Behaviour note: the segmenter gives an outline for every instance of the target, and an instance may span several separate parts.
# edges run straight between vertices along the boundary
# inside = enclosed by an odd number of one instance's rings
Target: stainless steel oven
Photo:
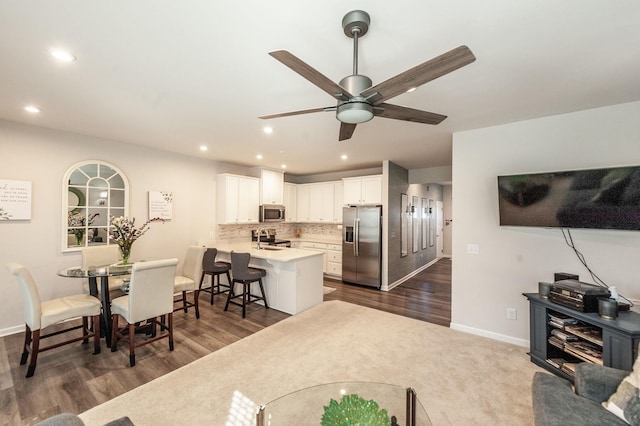
[[[265,204],[260,206],[259,215],[259,222],[281,222],[285,220],[285,207],[282,205]]]

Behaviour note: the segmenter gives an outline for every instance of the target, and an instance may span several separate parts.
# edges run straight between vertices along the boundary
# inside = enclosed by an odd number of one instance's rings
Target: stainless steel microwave
[[[259,222],[281,222],[285,220],[285,207],[282,205],[265,204],[260,206],[259,215]]]

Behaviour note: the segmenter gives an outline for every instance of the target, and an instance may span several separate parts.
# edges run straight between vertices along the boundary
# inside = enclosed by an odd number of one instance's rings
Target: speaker
[[[575,274],[565,273],[562,272],[558,273],[554,273],[554,281],[569,280],[579,280],[579,276]]]
[[[599,314],[602,318],[609,319],[616,319],[618,315],[618,302],[616,299],[606,298],[598,298],[598,310]]]

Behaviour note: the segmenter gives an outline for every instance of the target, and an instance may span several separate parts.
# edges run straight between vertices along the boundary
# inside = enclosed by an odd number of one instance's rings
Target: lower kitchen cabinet
[[[341,278],[342,274],[342,246],[338,244],[327,244],[327,261],[326,274],[334,277]]]

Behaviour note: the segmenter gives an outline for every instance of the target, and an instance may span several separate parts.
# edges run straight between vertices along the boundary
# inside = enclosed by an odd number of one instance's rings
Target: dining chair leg
[[[26,378],[32,377],[35,371],[36,367],[37,360],[39,348],[40,338],[40,334],[41,330],[39,329],[32,332],[31,354],[30,363],[27,371]]]
[[[173,351],[174,349],[173,327],[173,321],[172,312],[168,313],[168,324],[169,342],[169,347],[170,351]]]
[[[135,324],[129,324],[128,327],[129,353],[130,352],[129,356],[130,360],[130,367],[136,366],[135,365],[135,348],[134,344],[135,332]]]
[[[94,354],[98,354],[101,352],[100,337],[100,315],[92,316],[93,320],[93,327],[94,349]]]
[[[195,289],[193,292],[194,296],[194,304],[196,315],[196,319],[198,319],[200,318],[199,307],[199,289]]]
[[[201,291],[202,287],[206,273],[204,272],[202,272],[201,277],[199,284],[199,287],[198,287]]]
[[[22,355],[21,356],[20,365],[23,365],[27,363],[29,353],[29,349],[32,339],[32,332],[29,326],[25,324],[25,335]]]
[[[187,306],[186,291],[183,291],[182,294],[183,310],[186,314],[188,310]]]
[[[118,314],[114,314],[113,316],[112,314],[112,326],[111,347],[111,352],[116,352],[117,350],[118,337],[117,333],[118,327]]]
[[[82,325],[82,331],[84,339],[83,338],[82,343],[83,345],[88,343],[88,321],[87,317],[83,316],[81,319]]]

